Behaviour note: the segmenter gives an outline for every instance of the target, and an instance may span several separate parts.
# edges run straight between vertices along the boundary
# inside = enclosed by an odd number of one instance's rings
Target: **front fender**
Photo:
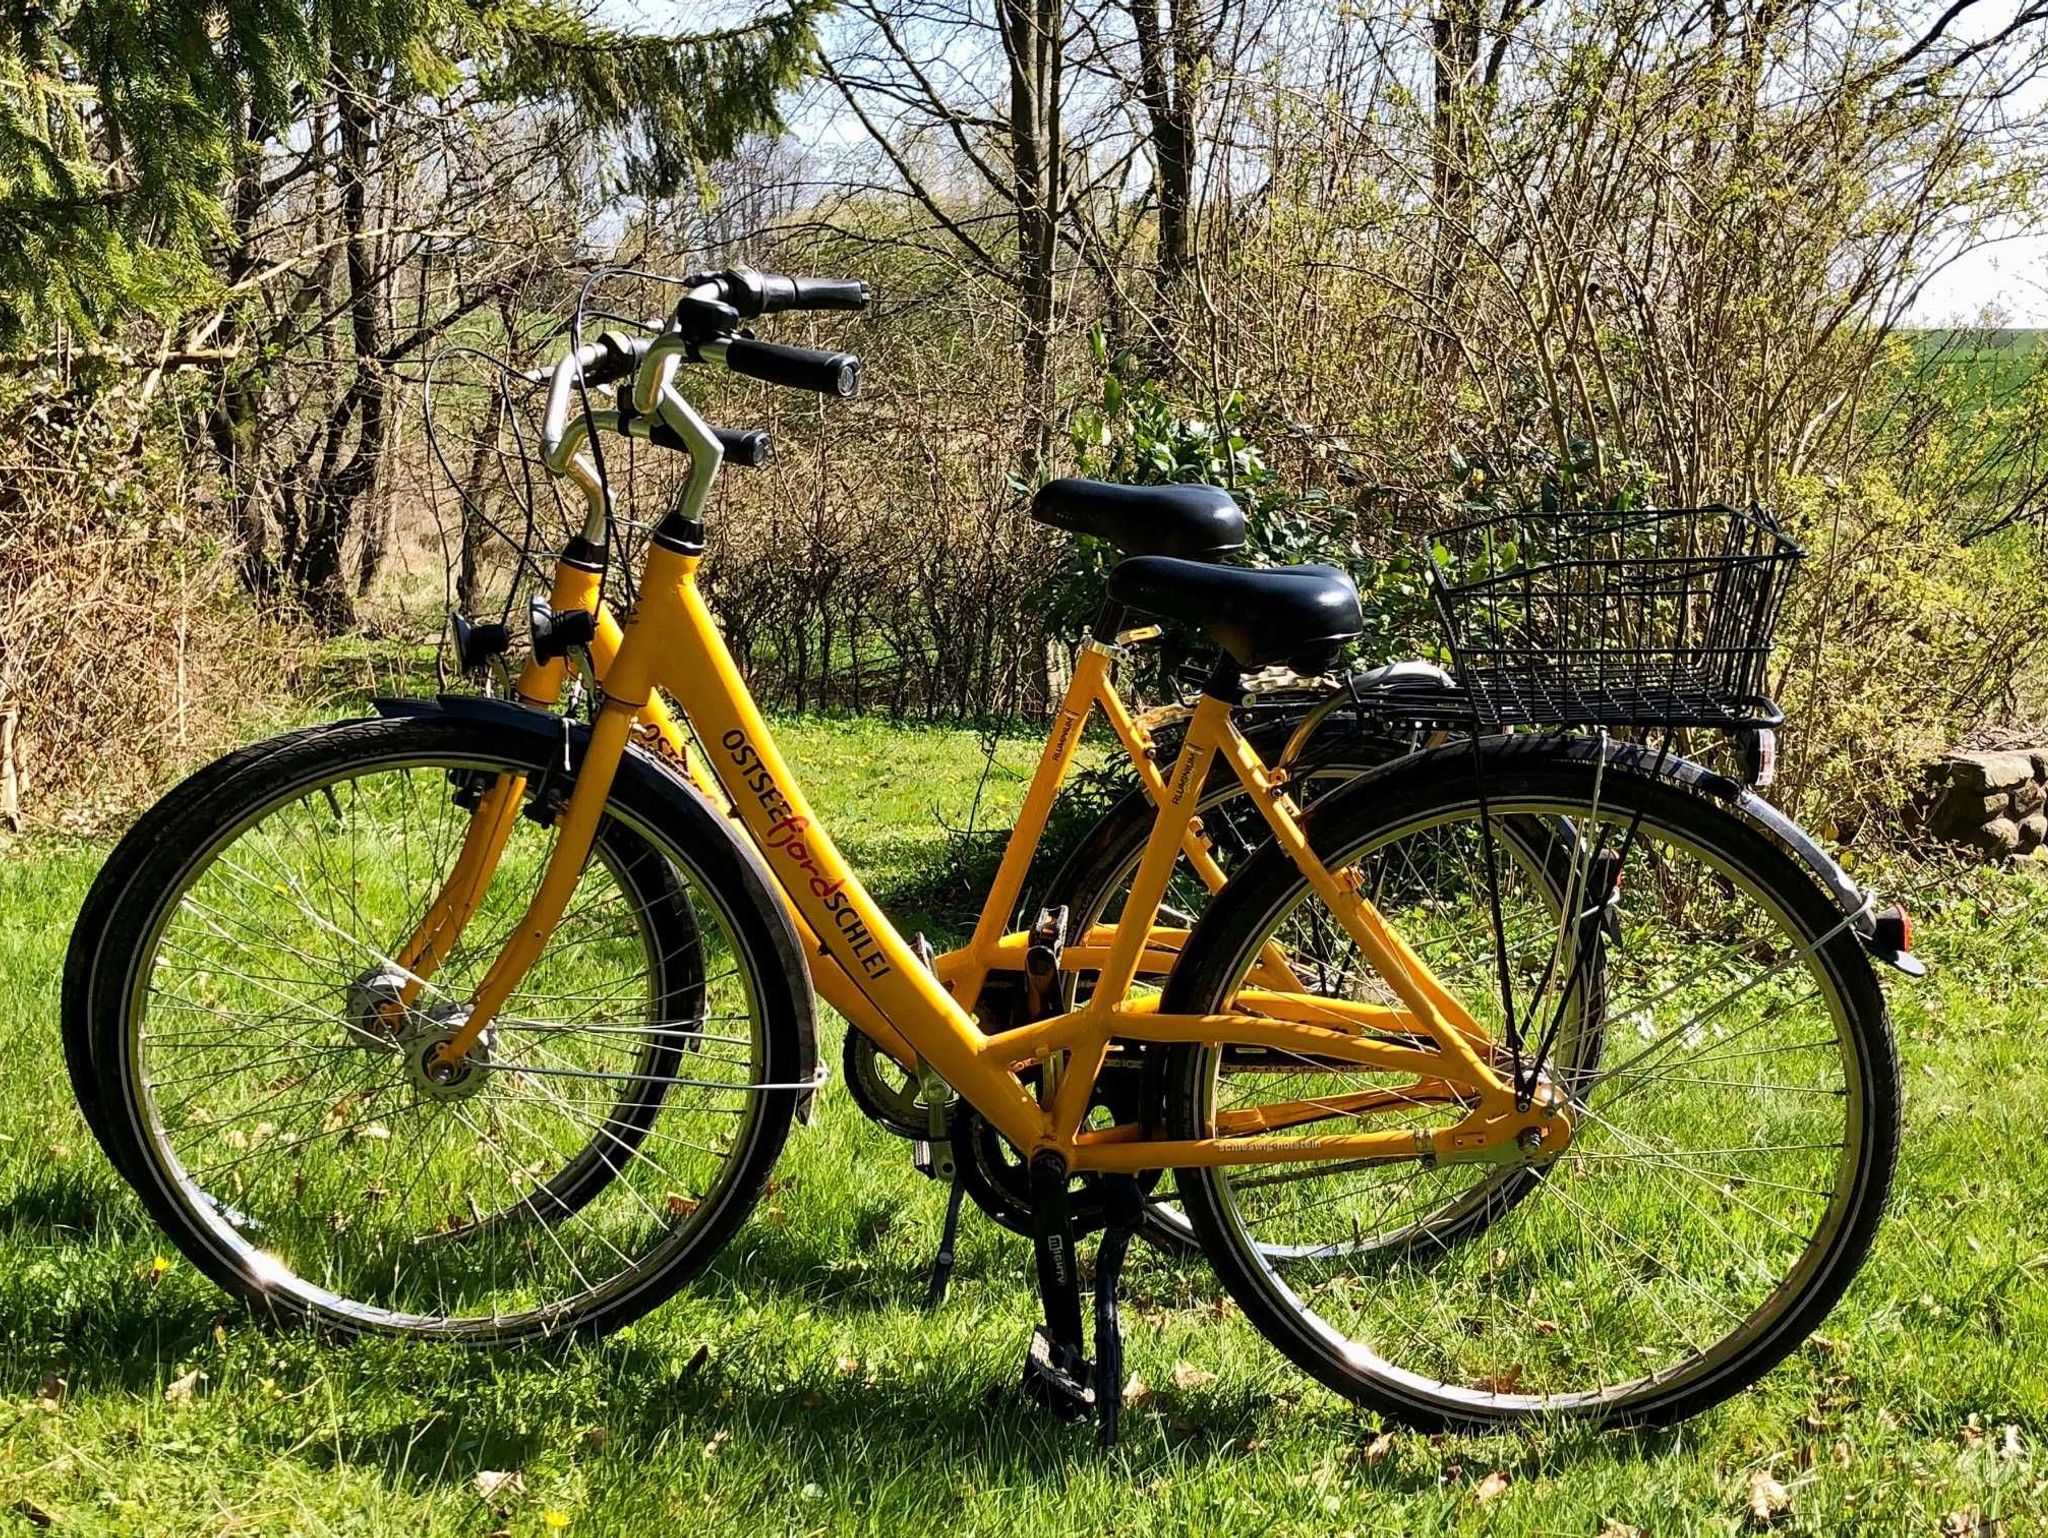
[[[580,765],[589,740],[589,727],[552,712],[504,699],[444,694],[435,699],[379,697],[370,702],[379,716],[393,717],[443,714],[483,720],[559,744],[562,773],[572,776]],[[680,799],[677,826],[696,826],[727,840],[766,890],[779,896],[775,906],[785,932],[786,955],[802,959],[806,954],[779,888],[753,844],[732,831],[732,822],[685,777],[659,757],[631,743],[620,772],[651,776],[661,795]],[[816,1039],[815,1002],[807,965],[791,969],[802,974],[800,1019],[800,1080],[818,1082],[820,1061]],[[815,1109],[816,1091],[807,1091],[798,1099],[798,1118],[808,1124]],[[700,809],[710,814],[708,819],[695,815]]]

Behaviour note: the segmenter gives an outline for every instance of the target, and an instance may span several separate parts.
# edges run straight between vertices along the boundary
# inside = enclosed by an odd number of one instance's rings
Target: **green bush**
[[[1232,392],[1213,416],[1193,413],[1159,382],[1143,375],[1133,354],[1110,358],[1099,330],[1090,338],[1103,371],[1099,398],[1070,418],[1069,435],[1079,473],[1124,484],[1211,484],[1230,488],[1248,516],[1244,562],[1261,566],[1323,562],[1349,570],[1360,590],[1366,628],[1354,654],[1367,662],[1439,650],[1424,583],[1425,563],[1419,548],[1387,551],[1387,529],[1323,489],[1298,490],[1285,486],[1247,430],[1247,402]],[[1095,616],[1116,551],[1103,541],[1077,535],[1065,544],[1040,593],[1056,634],[1077,635]]]

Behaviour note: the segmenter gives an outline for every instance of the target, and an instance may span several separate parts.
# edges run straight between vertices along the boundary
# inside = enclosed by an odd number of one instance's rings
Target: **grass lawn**
[[[2048,1135],[2034,1113],[2048,1102],[2048,875],[1904,874],[1889,884],[1915,908],[1930,980],[1887,983],[1907,1069],[1908,1121],[1898,1194],[1876,1255],[1823,1333],[1753,1392],[1681,1428],[1649,1436],[1546,1431],[1513,1438],[1431,1438],[1379,1425],[1297,1374],[1236,1316],[1202,1266],[1140,1252],[1128,1276],[1128,1365],[1152,1388],[1113,1455],[1031,1411],[1011,1392],[1035,1310],[1028,1245],[970,1214],[951,1301],[934,1317],[918,1308],[944,1195],[911,1171],[903,1144],[870,1127],[835,1086],[815,1126],[795,1133],[772,1194],[706,1279],[642,1322],[597,1346],[496,1357],[380,1342],[337,1349],[253,1326],[159,1239],[68,1105],[55,1025],[57,982],[70,921],[102,851],[39,843],[0,858],[0,1018],[8,1020],[0,1108],[0,1532],[477,1534],[749,1533],[1319,1533],[1675,1534],[1753,1530],[1752,1479],[1764,1472],[1790,1492],[1776,1531],[2010,1535],[2044,1531],[2048,1486]],[[822,811],[879,890],[915,893],[902,919],[940,931],[950,836],[974,803],[982,756],[972,733],[801,721],[783,738]],[[1007,740],[981,797],[984,826],[1013,807],[1033,745]]]

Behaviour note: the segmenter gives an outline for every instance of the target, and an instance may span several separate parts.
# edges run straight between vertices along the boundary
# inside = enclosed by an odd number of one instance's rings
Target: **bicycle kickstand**
[[[954,1263],[958,1232],[966,1189],[956,1169],[952,1177],[939,1249],[930,1270],[928,1288],[924,1306],[927,1312],[934,1312],[942,1306],[947,1296]]]
[[[1098,1249],[1095,1283],[1096,1404],[1099,1446],[1106,1449],[1117,1445],[1124,1379],[1119,1307],[1119,1279],[1132,1242],[1145,1216],[1145,1197],[1133,1176],[1105,1176],[1101,1182],[1109,1220]]]

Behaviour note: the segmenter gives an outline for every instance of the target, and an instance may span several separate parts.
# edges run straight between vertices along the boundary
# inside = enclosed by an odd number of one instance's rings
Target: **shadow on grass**
[[[19,1243],[72,1243],[91,1240],[100,1231],[109,1205],[120,1199],[99,1168],[88,1171],[59,1166],[11,1192],[0,1204],[0,1238]]]

